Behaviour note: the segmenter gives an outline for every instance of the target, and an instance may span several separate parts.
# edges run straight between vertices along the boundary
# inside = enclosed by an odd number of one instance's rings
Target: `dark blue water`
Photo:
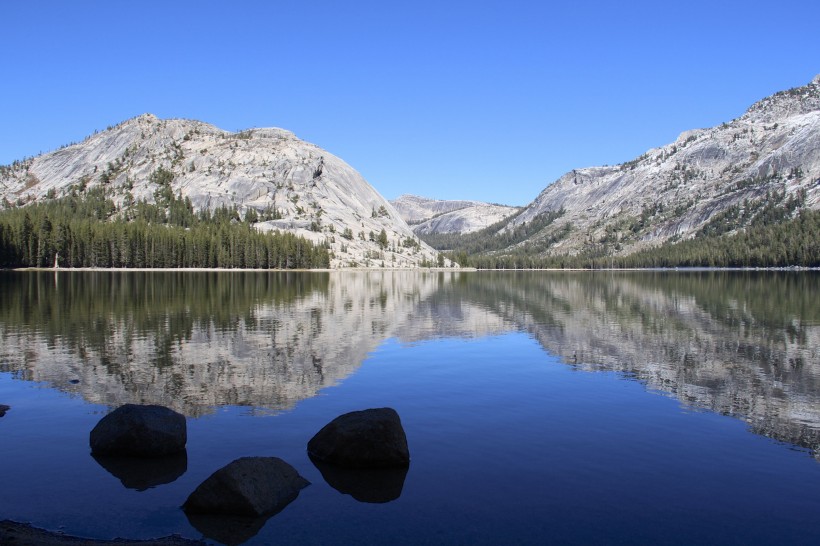
[[[237,290],[237,277],[226,287],[206,284],[209,295],[227,289],[237,307],[224,320],[189,303],[152,308],[163,320],[119,310],[111,295],[123,288],[115,283],[105,285],[108,301],[74,321],[94,325],[66,330],[42,323],[42,316],[70,311],[79,302],[60,300],[43,312],[48,284],[17,286],[38,294],[13,325],[11,312],[4,319],[0,402],[13,407],[0,421],[0,517],[81,536],[145,538],[176,533],[192,538],[204,537],[179,508],[189,493],[214,470],[246,454],[283,457],[312,483],[283,511],[232,541],[250,544],[402,543],[725,544],[816,544],[820,539],[820,465],[810,451],[816,429],[817,317],[804,309],[787,309],[733,296],[749,291],[749,279],[703,277],[699,280],[622,277],[600,281],[568,276],[556,278],[462,275],[387,274],[304,280],[292,298],[269,297],[270,290]],[[333,417],[348,411],[383,406],[396,408],[406,430],[412,461],[396,501],[363,503],[329,486],[304,452],[309,438]],[[142,490],[127,487],[89,455],[88,432],[111,405],[94,402],[116,400],[154,403],[164,399],[189,413],[187,465],[176,480]],[[767,292],[789,291],[793,280],[754,280]],[[695,286],[712,283],[710,300]],[[166,327],[175,321],[188,326],[172,332]],[[98,343],[91,330],[102,328],[106,333]],[[755,315],[758,305],[768,309],[766,317]]]

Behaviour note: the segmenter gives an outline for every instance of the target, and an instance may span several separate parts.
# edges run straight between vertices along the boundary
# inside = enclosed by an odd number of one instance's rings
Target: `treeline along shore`
[[[0,212],[0,267],[9,268],[44,267],[98,268],[192,268],[307,269],[330,267],[328,249],[291,233],[277,231],[264,233],[251,227],[255,218],[242,219],[235,208],[222,208],[212,211],[206,209],[195,213],[189,201],[170,194],[162,204],[140,202],[125,211],[118,211],[102,187],[85,192],[22,207],[12,207]]]

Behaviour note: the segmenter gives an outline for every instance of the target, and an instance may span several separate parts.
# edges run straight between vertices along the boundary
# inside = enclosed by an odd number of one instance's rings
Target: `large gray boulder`
[[[184,416],[168,408],[154,405],[143,405],[125,404],[102,418],[90,433],[90,446],[94,455],[104,455],[138,457],[162,457],[184,451],[187,440],[186,420]]]
[[[270,515],[280,511],[298,496],[299,491],[310,483],[285,461],[275,457],[243,457],[232,462],[218,470],[198,486],[196,490],[188,497],[182,508],[189,514],[207,514],[249,516],[257,516]]]
[[[397,412],[391,408],[378,408],[352,412],[339,416],[320,430],[308,443],[308,454],[314,459],[330,464],[348,468],[375,468],[408,467],[410,459],[406,436]]]

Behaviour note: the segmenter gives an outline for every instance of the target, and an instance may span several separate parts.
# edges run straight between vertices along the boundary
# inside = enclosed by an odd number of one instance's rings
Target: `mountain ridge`
[[[571,255],[622,256],[681,240],[690,240],[704,234],[731,234],[740,232],[776,207],[782,221],[795,218],[803,209],[820,210],[820,74],[806,85],[779,92],[753,103],[741,116],[719,126],[683,131],[676,140],[619,165],[573,169],[545,187],[531,203],[519,210],[470,200],[445,201],[405,195],[389,203],[352,168],[337,157],[281,128],[251,129],[232,133],[200,121],[176,119],[162,120],[150,114],[140,115],[64,148],[0,168],[0,187],[6,206],[51,198],[97,185],[107,188],[119,208],[154,199],[157,189],[152,176],[161,168],[172,174],[171,190],[200,210],[232,205],[242,212],[265,212],[265,221],[256,223],[258,229],[290,231],[330,250],[332,267],[454,265],[418,239],[423,235],[471,235],[473,239],[496,238],[504,244],[474,245],[498,256],[523,251],[529,255],[550,256]]]
[[[437,233],[471,233],[487,227],[506,218],[519,211],[520,207],[515,207],[472,200],[440,200],[409,194],[404,194],[390,202],[417,235],[423,235]]]
[[[257,229],[288,231],[328,248],[331,254],[331,267],[374,266],[414,267],[437,262],[437,252],[419,240],[395,210],[360,174],[338,157],[279,128],[267,128],[230,132],[201,121],[180,119],[160,119],[151,114],[142,114],[88,137],[84,141],[0,168],[0,189],[7,204],[22,204],[56,197],[102,185],[119,209],[126,209],[140,201],[153,202],[158,188],[152,177],[160,168],[172,174],[171,192],[189,200],[195,210],[235,206],[243,215],[252,209],[257,213],[270,212],[277,218],[256,223]]]
[[[729,231],[741,229],[751,221],[754,212],[773,200],[798,199],[798,208],[820,209],[820,75],[807,85],[776,93],[753,104],[740,117],[716,127],[684,131],[674,142],[652,149],[635,159],[615,166],[599,166],[574,169],[547,186],[534,200],[499,231],[506,232],[548,213],[561,212],[561,218],[522,244],[546,240],[564,230],[562,237],[546,250],[549,255],[577,254],[597,247],[601,253],[624,254],[680,239],[692,238],[718,215],[734,207],[739,209],[739,218]]]

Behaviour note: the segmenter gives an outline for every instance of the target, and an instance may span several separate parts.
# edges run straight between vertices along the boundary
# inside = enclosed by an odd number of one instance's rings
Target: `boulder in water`
[[[186,417],[164,406],[125,404],[102,418],[90,433],[90,446],[94,455],[141,457],[162,457],[184,451],[187,439]]]
[[[397,412],[391,408],[378,408],[352,412],[339,416],[320,430],[308,443],[308,452],[311,458],[330,464],[348,468],[377,468],[408,467],[410,459],[406,436]]]

